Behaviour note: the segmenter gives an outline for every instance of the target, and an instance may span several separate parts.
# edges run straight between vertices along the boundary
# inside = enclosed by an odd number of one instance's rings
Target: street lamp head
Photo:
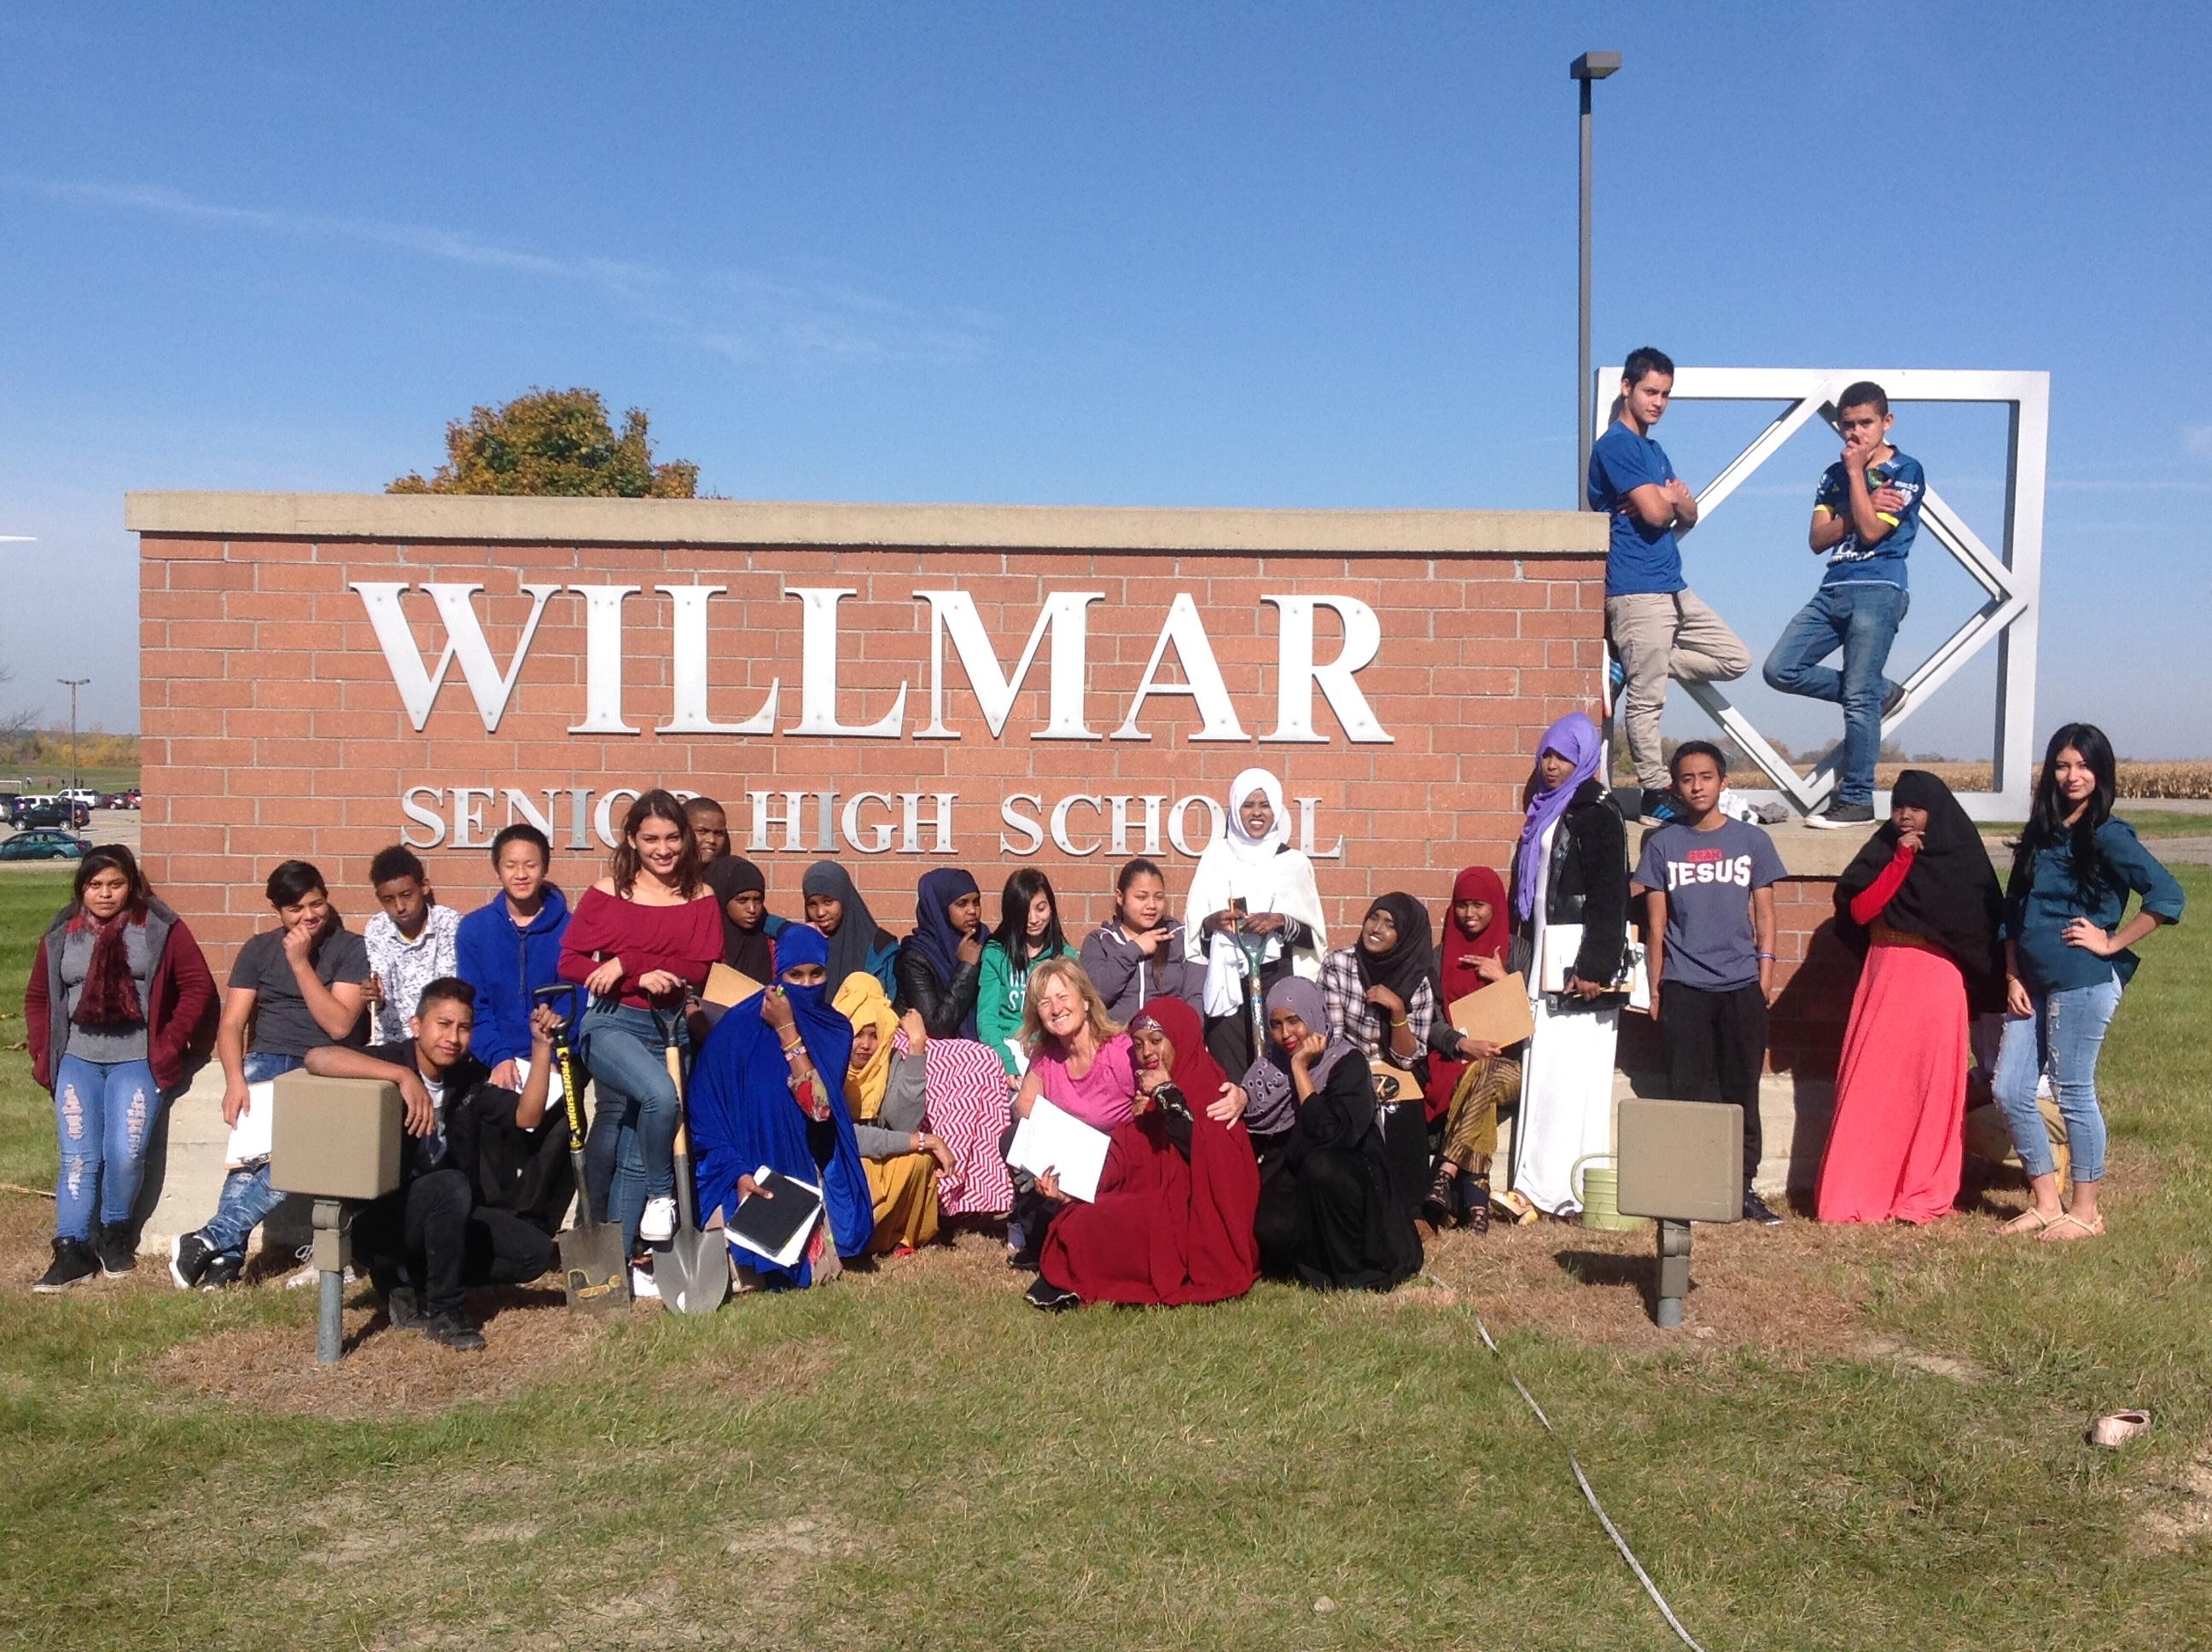
[[[1617,52],[1592,51],[1583,53],[1573,61],[1570,68],[1571,78],[1584,82],[1604,79],[1618,71],[1621,66],[1621,54]]]

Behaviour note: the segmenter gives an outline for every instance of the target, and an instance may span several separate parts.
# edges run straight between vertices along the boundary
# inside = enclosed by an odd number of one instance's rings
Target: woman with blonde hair
[[[1062,957],[1043,959],[1030,973],[1019,1040],[1029,1064],[1012,1105],[1016,1121],[1027,1117],[1040,1096],[1091,1127],[1109,1133],[1133,1118],[1137,1090],[1130,1035],[1111,1019],[1101,994],[1074,958]],[[1017,1172],[1015,1200],[1007,1230],[1011,1263],[1032,1268],[1058,1204],[1053,1196],[1040,1194],[1033,1180]],[[1001,1147],[1011,1145],[1011,1129]]]
[[[954,1169],[951,1150],[922,1127],[927,1108],[927,1033],[920,1011],[910,1009],[900,1018],[873,975],[856,971],[847,977],[833,999],[833,1007],[853,1024],[854,1040],[845,1084],[846,1098],[872,1204],[875,1226],[870,1252],[902,1254],[934,1241],[939,1228],[939,1176]]]

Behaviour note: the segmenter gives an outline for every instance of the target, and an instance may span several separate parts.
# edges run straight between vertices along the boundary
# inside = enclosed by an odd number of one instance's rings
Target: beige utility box
[[[372,1079],[319,1077],[296,1070],[274,1080],[270,1183],[276,1190],[337,1200],[369,1201],[395,1189],[399,1182],[404,1107],[397,1084]]]
[[[1742,1113],[1733,1105],[1630,1097],[1620,1102],[1617,1122],[1619,1209],[1625,1214],[1689,1221],[1718,1223],[1741,1220],[1742,1213]]]

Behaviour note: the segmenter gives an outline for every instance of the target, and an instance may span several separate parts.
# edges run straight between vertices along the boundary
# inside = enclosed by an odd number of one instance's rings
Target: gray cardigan
[[[854,1129],[859,1152],[865,1158],[884,1159],[912,1152],[912,1136],[922,1128],[926,1108],[926,1058],[921,1054],[894,1054],[884,1102],[876,1121],[868,1122],[854,1121]]]
[[[1081,945],[1080,963],[1108,1006],[1111,1019],[1126,1024],[1152,997],[1176,997],[1202,1016],[1206,965],[1187,958],[1184,926],[1173,922],[1166,938],[1149,959],[1114,921],[1091,932]]]

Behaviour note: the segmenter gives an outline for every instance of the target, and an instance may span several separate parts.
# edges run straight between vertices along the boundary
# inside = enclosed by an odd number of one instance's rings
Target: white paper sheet
[[[230,1167],[246,1166],[270,1158],[272,1150],[273,1110],[273,1080],[248,1084],[248,1108],[233,1127],[227,1145],[225,1163]]]
[[[1109,1144],[1109,1136],[1039,1096],[1028,1117],[1018,1123],[1008,1154],[1008,1164],[1035,1175],[1048,1170],[1054,1173],[1063,1191],[1085,1202],[1095,1201]]]

